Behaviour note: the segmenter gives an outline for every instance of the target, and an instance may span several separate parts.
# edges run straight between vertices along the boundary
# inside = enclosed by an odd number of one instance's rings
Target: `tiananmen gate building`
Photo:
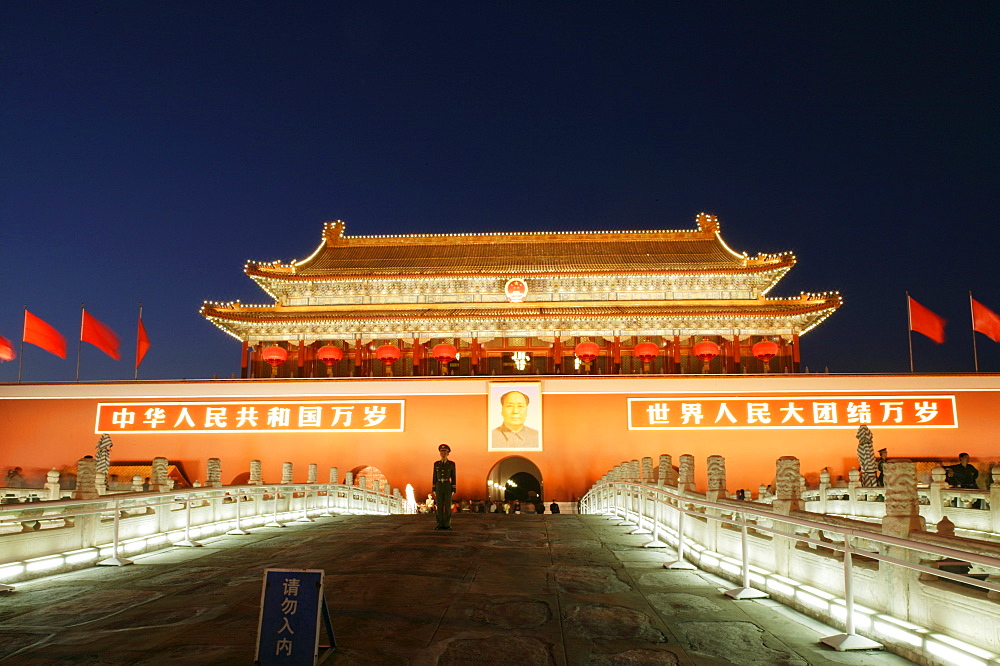
[[[219,458],[224,483],[244,482],[252,460],[260,460],[265,483],[281,479],[283,462],[294,462],[294,481],[304,482],[308,465],[338,469],[340,483],[348,472],[386,480],[399,489],[412,483],[419,499],[430,490],[429,472],[440,442],[450,443],[458,469],[458,498],[499,498],[508,481],[530,477],[545,501],[572,501],[615,464],[646,457],[693,455],[698,487],[705,487],[705,459],[712,454],[725,457],[729,490],[772,483],[777,457],[796,456],[812,484],[824,468],[841,481],[858,465],[856,432],[865,424],[890,457],[951,461],[960,450],[989,461],[1000,426],[999,375],[836,375],[799,372],[799,340],[837,310],[842,300],[837,292],[771,296],[780,280],[796,263],[791,252],[747,256],[724,243],[715,217],[701,213],[693,230],[374,236],[345,236],[343,222],[327,223],[316,251],[298,262],[247,262],[245,272],[274,302],[257,305],[205,302],[200,314],[239,342],[241,378],[214,380],[1,385],[0,390],[0,466],[21,466],[40,486],[48,469],[70,469],[106,432],[114,441],[112,460],[140,462],[162,456],[184,468],[190,481],[206,478],[206,459]]]
[[[786,298],[767,295],[796,263],[791,253],[749,255],[731,250],[721,237],[717,218],[702,212],[690,230],[375,236],[346,236],[343,221],[326,223],[319,247],[307,258],[294,262],[247,262],[245,272],[276,302],[266,305],[206,302],[200,314],[243,343],[242,377],[261,377],[599,374],[603,375],[774,372],[799,372],[799,337],[819,324],[842,304],[837,292],[806,293]]]

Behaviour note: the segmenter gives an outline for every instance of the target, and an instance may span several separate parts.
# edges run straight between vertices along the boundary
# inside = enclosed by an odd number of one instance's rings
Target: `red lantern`
[[[317,352],[317,358],[322,362],[328,366],[330,366],[340,361],[343,357],[343,351],[338,347],[332,345],[328,345],[320,348]]]
[[[262,359],[273,367],[276,367],[282,364],[287,358],[287,350],[277,346],[273,346],[264,349],[262,352]]]
[[[633,351],[634,356],[640,359],[644,363],[648,363],[654,360],[659,354],[659,349],[656,344],[649,342],[644,342],[636,345]]]
[[[384,345],[377,348],[375,355],[377,359],[387,364],[390,364],[398,360],[401,356],[400,349],[394,345]]]
[[[593,361],[598,357],[600,349],[598,345],[593,342],[583,342],[576,345],[574,353],[583,363],[588,364]]]
[[[695,356],[704,362],[709,362],[719,354],[719,345],[712,341],[702,341],[702,342],[695,344],[692,351]]]
[[[445,364],[449,363],[457,358],[458,351],[454,345],[448,344],[437,344],[432,350],[432,356],[440,363]]]
[[[777,343],[770,341],[762,341],[753,345],[752,352],[755,357],[764,362],[768,362],[778,354],[779,349]]]

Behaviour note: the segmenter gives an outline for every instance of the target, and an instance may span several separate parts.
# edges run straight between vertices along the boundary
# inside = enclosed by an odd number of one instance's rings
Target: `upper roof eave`
[[[278,280],[336,280],[411,275],[423,278],[446,277],[477,277],[518,274],[528,276],[616,275],[757,272],[795,265],[793,253],[759,254],[753,258],[733,251],[720,237],[717,217],[703,213],[697,216],[697,228],[684,230],[555,232],[514,232],[463,234],[425,234],[378,236],[345,236],[343,221],[326,222],[321,243],[308,258],[290,263],[249,261],[244,270],[249,276]],[[468,247],[476,245],[490,245],[470,262]],[[563,247],[562,254],[531,250],[533,246]],[[407,249],[401,254],[394,249],[401,247]],[[476,270],[469,270],[469,263],[476,264]],[[584,250],[573,245],[587,245]]]

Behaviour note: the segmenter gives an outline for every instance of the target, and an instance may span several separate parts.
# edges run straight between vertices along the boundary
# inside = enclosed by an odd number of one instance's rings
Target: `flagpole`
[[[22,338],[19,351],[18,379],[18,383],[21,384],[22,368],[23,360],[24,338],[24,323],[22,329]],[[24,310],[24,320],[26,323],[27,307],[25,303]]]
[[[85,311],[84,304],[81,302],[81,320],[80,335],[78,343],[78,356],[76,368],[76,382],[79,382],[80,378],[80,362],[82,354],[82,343],[84,320]]]
[[[974,361],[975,372],[979,374],[978,361],[978,356],[975,325],[975,314],[973,306],[973,298],[971,290],[969,291],[970,307],[970,316],[972,320],[972,330],[971,332],[973,341]]]
[[[912,343],[912,325],[911,300],[907,291],[906,290],[907,303],[908,325],[909,356],[910,372],[914,372],[913,352]]]
[[[140,300],[138,308],[137,344],[136,349],[136,355],[137,361],[135,365],[134,381],[137,381],[138,377],[138,370],[139,364],[138,360],[139,348],[139,330],[138,326],[141,326],[142,318],[142,303]]]

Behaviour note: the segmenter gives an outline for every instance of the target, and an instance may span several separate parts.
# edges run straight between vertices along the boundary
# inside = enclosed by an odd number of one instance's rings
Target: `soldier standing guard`
[[[436,530],[450,530],[452,496],[456,489],[456,466],[454,462],[449,460],[450,446],[446,444],[440,444],[438,448],[441,459],[434,462],[433,475],[433,482],[436,504]]]

